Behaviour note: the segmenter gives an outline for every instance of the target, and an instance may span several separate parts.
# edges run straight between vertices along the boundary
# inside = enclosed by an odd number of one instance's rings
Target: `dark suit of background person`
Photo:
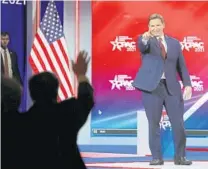
[[[183,82],[185,89],[184,97],[190,99],[192,90],[190,78],[185,63],[184,58],[182,54],[180,43],[175,39],[166,35],[165,36],[163,32],[164,24],[164,20],[162,16],[158,14],[152,14],[149,19],[149,31],[144,33],[143,35],[139,37],[138,44],[142,57],[142,65],[133,83],[134,86],[142,91],[142,99],[147,117],[149,125],[149,144],[153,159],[150,163],[150,165],[160,165],[164,164],[161,149],[160,130],[159,123],[161,118],[163,106],[164,105],[169,116],[173,131],[173,137],[175,148],[175,156],[174,160],[175,164],[180,165],[190,165],[192,162],[185,159],[186,153],[185,155],[186,138],[183,119],[184,107],[183,97],[181,91],[180,85],[177,79],[177,72],[178,72]]]
[[[18,67],[17,56],[16,52],[12,51],[13,50],[8,49],[8,45],[10,40],[9,34],[6,32],[2,32],[1,35],[1,73],[5,76],[7,77],[16,79],[20,84],[22,84],[22,80],[20,76],[19,68]]]
[[[19,114],[18,109],[21,99],[21,88],[18,82],[17,82],[13,79],[6,77],[5,78],[2,74],[1,79],[1,168],[4,169],[14,169],[21,168],[22,156],[21,152],[22,148],[22,138],[23,134],[22,129],[21,114]]]
[[[61,169],[66,168],[72,168],[80,169],[85,168],[85,166],[80,155],[77,145],[77,135],[79,130],[85,122],[94,104],[93,95],[93,90],[85,75],[87,69],[86,52],[80,52],[77,63],[73,65],[73,70],[77,75],[79,83],[78,92],[78,97],[69,99],[59,103],[56,102],[58,90],[58,80],[52,73],[44,72],[33,76],[29,82],[29,90],[34,103],[30,109],[25,114],[25,118],[28,128],[26,136],[26,150],[25,154],[27,154],[26,160],[26,168],[34,169],[41,168]]]

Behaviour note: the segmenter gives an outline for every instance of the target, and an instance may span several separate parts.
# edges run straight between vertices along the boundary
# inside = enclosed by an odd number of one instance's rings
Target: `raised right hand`
[[[88,64],[90,60],[88,57],[88,53],[85,51],[80,51],[78,55],[77,61],[75,64],[72,60],[72,67],[74,72],[77,76],[84,75],[86,74],[88,66]]]
[[[148,31],[144,33],[143,33],[142,37],[144,40],[148,40],[152,37],[153,37],[149,31]]]

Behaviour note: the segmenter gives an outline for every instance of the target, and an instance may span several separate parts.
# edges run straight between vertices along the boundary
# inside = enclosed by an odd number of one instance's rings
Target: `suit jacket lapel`
[[[14,62],[13,52],[12,52],[9,50],[10,57],[11,61],[12,71],[14,66],[14,64],[13,66]]]
[[[15,69],[14,71],[15,65],[15,57],[13,52],[9,50],[10,60],[11,58],[11,65],[12,71],[14,74]]]
[[[4,75],[4,67],[3,58],[2,57],[3,57],[1,53],[1,69],[1,70]]]

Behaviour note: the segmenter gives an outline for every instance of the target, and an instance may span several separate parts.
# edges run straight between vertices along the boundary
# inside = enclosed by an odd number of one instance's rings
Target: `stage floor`
[[[116,169],[208,169],[208,162],[200,162],[194,161],[192,165],[190,166],[176,166],[172,163],[174,162],[167,162],[162,166],[153,166],[151,167],[148,162],[140,162],[122,163],[102,163],[86,164],[88,168],[89,169],[111,169],[109,168]]]
[[[149,160],[151,160],[151,157],[139,157],[136,153],[136,146],[100,146],[96,145],[96,146],[92,145],[94,146],[80,146],[80,148],[81,154],[83,158],[88,169],[111,169],[109,168],[115,169],[113,168],[120,169],[187,169],[185,168],[192,169],[208,169],[208,153],[207,148],[192,151],[187,151],[187,158],[193,161],[193,165],[189,166],[175,166],[172,160],[172,157],[168,157],[164,158],[165,162],[166,163],[162,166],[150,166],[149,164]]]

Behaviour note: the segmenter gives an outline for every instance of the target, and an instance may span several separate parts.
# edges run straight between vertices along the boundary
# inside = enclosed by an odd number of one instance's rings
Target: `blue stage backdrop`
[[[4,31],[9,33],[10,35],[10,42],[9,47],[17,53],[18,57],[18,63],[20,72],[22,79],[24,79],[25,69],[25,59],[26,51],[25,53],[26,35],[26,26],[25,28],[26,22],[26,5],[22,4],[23,5],[11,4],[3,4],[1,1],[1,31]]]
[[[28,59],[29,55],[26,53],[27,45],[25,44],[29,43],[27,39],[27,15],[26,17],[27,9],[27,5],[26,1],[22,1],[20,4],[14,3],[15,4],[9,3],[3,3],[1,0],[1,31],[9,32],[11,41],[10,40],[9,48],[10,48],[16,52],[18,56],[18,64],[22,80],[25,81],[25,88],[20,109],[21,111],[25,111],[27,109],[31,106],[31,102],[27,103],[26,99],[29,99],[29,94],[27,89],[27,85],[28,79],[32,74],[30,73],[33,71],[27,69]],[[63,24],[63,1],[57,1],[56,4],[62,24]],[[42,19],[49,1],[42,1],[41,4],[41,19]]]
[[[1,1],[1,31],[9,32],[10,36],[10,40],[9,48],[10,48],[16,52],[18,56],[18,64],[22,80],[24,81],[28,79],[31,75],[31,71],[28,71],[26,66],[27,64],[29,55],[26,53],[27,35],[27,20],[26,15],[27,9],[27,3],[23,1],[19,4],[15,3],[14,4],[10,3],[5,3]],[[31,103],[27,104],[26,99],[28,99],[29,95],[26,82],[25,84],[25,88],[22,101],[20,108],[21,111],[27,110],[30,105],[31,107]],[[63,1],[57,1],[56,4],[62,24],[63,24]],[[41,19],[42,19],[49,1],[42,1],[41,4]]]
[[[25,3],[21,2],[20,4],[13,3],[15,4],[8,3],[6,4],[1,1],[1,31],[4,31],[9,33],[10,35],[10,41],[9,48],[13,50],[17,53],[18,57],[18,64],[22,80],[24,81],[25,73],[26,52],[26,7]],[[24,110],[26,106],[26,105],[24,101],[22,101],[21,108],[22,109]]]

